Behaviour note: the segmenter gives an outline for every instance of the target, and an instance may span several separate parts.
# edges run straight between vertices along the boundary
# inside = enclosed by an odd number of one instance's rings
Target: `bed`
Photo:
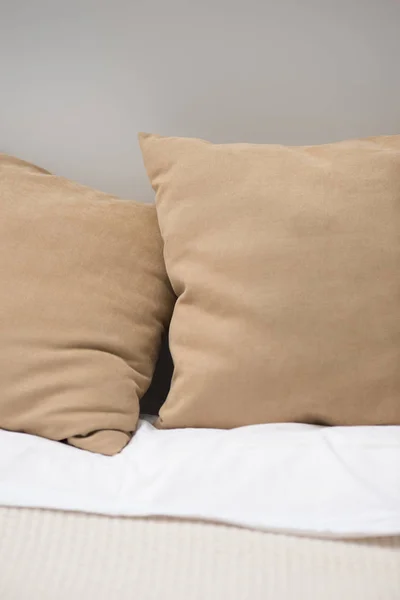
[[[30,435],[0,431],[0,596],[3,600],[98,599],[216,599],[226,596],[233,600],[273,598],[279,600],[308,598],[394,600],[400,596],[400,474],[396,468],[400,455],[400,427],[331,428],[294,424],[259,425],[229,430],[157,430],[151,417],[144,417],[131,443],[116,457],[101,456]]]
[[[25,1],[3,3],[0,42],[6,61],[2,71],[0,187],[0,600],[400,600],[400,541],[399,216],[400,196],[399,77],[393,76],[400,50],[398,27],[400,2],[306,2],[186,3],[90,2],[55,3]],[[143,129],[166,136],[199,136],[203,140],[141,134],[141,153],[135,137]],[[165,337],[150,388],[144,395],[153,373],[161,336]],[[143,413],[136,430],[139,412],[159,415],[159,428]]]

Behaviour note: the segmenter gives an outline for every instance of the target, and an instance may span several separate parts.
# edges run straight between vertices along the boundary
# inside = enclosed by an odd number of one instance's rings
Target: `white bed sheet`
[[[400,535],[400,427],[372,427],[332,428],[295,424],[258,425],[229,430],[188,429],[164,431],[156,430],[149,421],[142,420],[132,442],[116,457],[105,457],[29,435],[0,431],[0,505],[7,506],[48,508],[119,516],[168,516],[221,522],[268,531],[277,531],[336,538]]]

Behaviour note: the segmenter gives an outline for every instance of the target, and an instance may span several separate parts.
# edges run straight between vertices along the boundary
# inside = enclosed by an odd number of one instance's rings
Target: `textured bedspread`
[[[230,526],[166,519],[120,518],[36,509],[0,508],[0,600],[276,600],[398,600],[400,596],[400,537],[358,541],[341,541],[310,539],[248,530]]]

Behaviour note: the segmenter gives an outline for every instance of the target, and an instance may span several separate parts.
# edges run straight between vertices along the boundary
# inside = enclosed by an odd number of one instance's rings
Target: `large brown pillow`
[[[33,434],[56,440],[65,440],[76,446],[100,453],[113,454],[121,450],[128,441],[137,424],[139,400],[149,385],[157,357],[162,334],[169,321],[173,297],[166,275],[162,255],[162,245],[154,206],[124,201],[52,175],[41,169],[5,155],[0,157],[0,428]]]
[[[197,139],[167,138],[143,134],[140,138],[145,164],[156,195],[158,216],[164,242],[167,271],[178,298],[170,327],[170,342],[175,368],[171,391],[160,413],[160,428],[181,427],[231,427],[264,422],[305,422],[343,425],[400,424],[400,136],[388,136],[316,146],[295,147],[243,144],[216,145]]]

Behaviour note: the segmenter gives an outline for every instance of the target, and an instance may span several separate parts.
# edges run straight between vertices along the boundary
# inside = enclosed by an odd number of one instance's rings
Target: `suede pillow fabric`
[[[315,146],[293,147],[247,144],[213,144],[197,139],[171,138],[141,133],[140,141],[146,168],[155,193],[168,275],[178,298],[170,327],[170,345],[175,367],[171,390],[160,412],[159,427],[209,427],[226,428],[266,422],[302,422],[341,425],[400,424],[400,136],[386,136]]]
[[[166,276],[162,254],[162,243],[154,206],[121,200],[48,173],[32,165],[5,155],[0,157],[0,428],[66,441],[81,448],[109,455],[117,453],[126,445],[137,425],[140,398],[149,385],[157,358],[162,335],[169,321],[173,300],[173,294]]]

